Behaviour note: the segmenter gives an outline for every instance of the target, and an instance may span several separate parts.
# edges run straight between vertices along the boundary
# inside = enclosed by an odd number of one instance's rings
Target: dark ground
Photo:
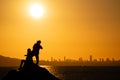
[[[106,67],[108,66],[105,67],[105,66],[100,67],[96,66],[98,67],[92,66],[91,67],[85,66],[81,67],[83,66],[55,66],[51,68],[54,70],[50,71],[50,72],[54,74],[56,76],[60,76],[58,77],[62,80],[120,80],[120,67],[116,67],[114,66],[115,67],[110,66]],[[8,67],[10,68],[6,67],[1,67],[0,70],[0,80],[1,80],[2,77],[6,75],[8,71],[15,69],[15,67]],[[48,76],[43,76],[46,77]]]

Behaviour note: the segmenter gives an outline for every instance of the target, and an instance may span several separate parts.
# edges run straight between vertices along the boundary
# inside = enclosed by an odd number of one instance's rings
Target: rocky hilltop
[[[42,67],[37,66],[39,65],[33,64],[31,66],[27,67],[23,67],[22,69],[18,70],[13,70],[9,71],[5,77],[4,76],[2,80],[61,80],[59,79],[53,75],[46,69]]]

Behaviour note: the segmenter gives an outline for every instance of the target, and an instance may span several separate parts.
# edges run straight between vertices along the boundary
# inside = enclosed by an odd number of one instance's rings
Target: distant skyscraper
[[[51,61],[53,61],[53,57],[51,57]]]
[[[104,58],[102,58],[102,62],[104,62]]]
[[[99,58],[99,62],[102,62],[102,58]]]
[[[92,55],[90,55],[90,62],[92,62]]]
[[[81,56],[79,59],[79,62],[82,62],[83,60]]]
[[[112,59],[113,63],[115,60],[113,57]]]
[[[66,57],[64,55],[64,61],[66,61]]]

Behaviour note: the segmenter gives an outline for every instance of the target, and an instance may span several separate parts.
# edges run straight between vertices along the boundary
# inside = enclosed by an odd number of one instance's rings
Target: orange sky
[[[102,58],[100,57],[107,58],[107,57],[111,58],[113,57],[117,59],[120,59],[120,4],[119,6],[120,2],[119,0],[18,0],[0,0],[0,54],[6,56],[18,58],[25,58],[24,55],[26,52],[27,48],[32,48],[33,44],[38,40],[42,40],[42,45],[44,49],[41,51],[40,58],[46,60],[52,58],[50,57],[58,58],[56,59],[60,58],[62,59],[65,55],[67,58],[76,59],[82,57],[85,59],[89,58],[89,55],[93,55],[94,58]],[[32,18],[29,12],[29,6],[35,2],[36,2],[42,5],[44,9],[44,15],[40,18],[38,19]]]

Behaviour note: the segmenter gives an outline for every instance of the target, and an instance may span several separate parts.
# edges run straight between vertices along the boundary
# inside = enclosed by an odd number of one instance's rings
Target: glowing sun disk
[[[33,18],[38,18],[42,16],[43,16],[44,10],[43,12],[43,7],[38,4],[34,4],[30,6],[30,12],[31,16],[35,17]]]

